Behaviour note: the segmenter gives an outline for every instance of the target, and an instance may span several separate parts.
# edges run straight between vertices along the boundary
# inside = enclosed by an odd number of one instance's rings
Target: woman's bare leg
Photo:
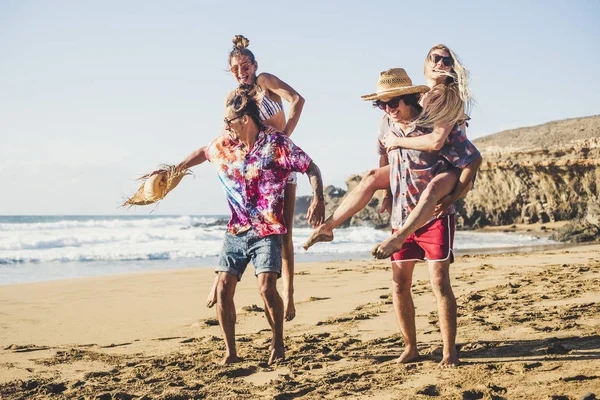
[[[284,219],[287,229],[287,233],[283,236],[282,257],[283,297],[284,309],[284,317],[285,321],[289,321],[293,320],[296,314],[293,295],[294,293],[294,250],[292,238],[295,205],[296,193],[296,184],[287,184],[284,197]]]
[[[372,252],[373,256],[379,259],[384,259],[389,257],[394,253],[400,250],[407,237],[428,222],[429,219],[433,216],[436,206],[440,199],[452,192],[457,182],[460,171],[459,169],[453,169],[438,174],[428,185],[424,192],[423,192],[417,205],[410,213],[403,226],[390,237],[375,247]]]
[[[207,308],[212,308],[217,302],[217,287],[219,279],[218,275],[216,275],[212,286],[207,297],[206,304]]]
[[[302,247],[306,250],[317,242],[327,242],[333,240],[333,230],[343,223],[346,220],[364,208],[370,201],[374,194],[377,190],[389,188],[390,184],[389,178],[390,170],[388,165],[368,172],[363,177],[361,181],[355,189],[347,195],[342,202],[334,212],[322,225],[316,228]]]

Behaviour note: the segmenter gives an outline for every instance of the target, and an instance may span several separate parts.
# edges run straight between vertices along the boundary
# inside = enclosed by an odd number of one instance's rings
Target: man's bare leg
[[[217,314],[219,322],[225,342],[226,350],[225,358],[221,361],[221,364],[226,364],[238,362],[240,360],[237,356],[235,342],[235,332],[236,314],[235,305],[233,300],[238,279],[236,276],[225,272],[219,272],[218,277],[217,292]]]
[[[333,230],[343,223],[346,220],[364,208],[370,201],[374,194],[377,190],[389,188],[390,184],[389,178],[390,170],[388,165],[368,172],[363,177],[361,181],[354,190],[350,192],[334,212],[322,225],[315,229],[307,241],[304,243],[303,248],[306,250],[317,242],[328,242],[334,239]]]
[[[276,289],[277,273],[268,272],[259,274],[258,279],[259,291],[264,302],[265,306],[265,310],[268,314],[268,320],[271,326],[272,332],[272,347],[269,362],[271,364],[276,361],[285,359],[285,353],[283,339],[283,302]]]
[[[392,262],[393,280],[393,288],[392,292],[393,298],[393,303],[399,326],[405,342],[405,349],[401,356],[396,360],[399,363],[408,363],[416,360],[419,356],[416,337],[415,310],[411,292],[412,278],[414,268],[416,261],[407,261],[403,262]]]
[[[287,229],[287,233],[283,236],[282,255],[283,300],[284,308],[284,315],[285,321],[290,321],[295,318],[296,312],[294,301],[294,250],[292,238],[296,192],[296,184],[286,184],[284,203],[284,219]]]
[[[212,308],[217,302],[217,288],[219,280],[218,274],[215,278],[212,286],[207,297],[206,304],[207,308]]]
[[[449,272],[450,260],[445,261],[429,262],[429,267],[430,279],[433,291],[436,297],[440,327],[443,343],[443,359],[437,366],[441,368],[456,367],[459,363],[456,347],[457,315],[457,307],[455,297],[451,285]]]
[[[389,258],[394,253],[400,250],[405,240],[409,236],[425,224],[433,216],[435,208],[440,199],[452,192],[460,173],[459,169],[453,169],[439,174],[430,182],[421,196],[418,204],[410,213],[402,227],[390,237],[376,246],[372,251],[372,255],[376,258],[381,259]]]

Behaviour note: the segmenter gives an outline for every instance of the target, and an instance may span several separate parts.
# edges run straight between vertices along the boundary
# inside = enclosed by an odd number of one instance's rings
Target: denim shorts
[[[247,266],[251,261],[254,266],[255,275],[270,272],[277,273],[279,278],[281,276],[282,264],[282,249],[283,235],[271,235],[263,237],[258,236],[256,232],[252,229],[236,235],[226,232],[222,249],[219,256],[219,265],[216,270],[218,272],[226,272],[236,276],[239,281]]]

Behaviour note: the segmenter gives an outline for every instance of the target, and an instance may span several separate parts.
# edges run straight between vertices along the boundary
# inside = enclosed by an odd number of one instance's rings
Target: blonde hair
[[[447,46],[442,44],[439,44],[432,47],[429,51],[425,60],[424,67],[424,73],[427,78],[431,78],[428,73],[428,64],[430,60],[431,53],[435,50],[441,50],[445,51],[451,56],[453,63],[450,71],[441,73],[447,76],[445,84],[448,90],[437,89],[437,95],[430,98],[434,93],[428,94],[426,98],[429,110],[424,111],[429,115],[426,122],[436,119],[441,125],[444,121],[447,124],[452,123],[452,119],[456,117],[454,121],[463,120],[464,116],[470,113],[474,100],[468,85],[469,77],[469,72],[466,67],[462,64],[456,54]],[[463,103],[462,110],[458,112],[458,99]],[[436,111],[441,113],[440,118],[433,115]],[[449,110],[443,110],[444,104],[447,104]]]
[[[424,100],[423,111],[416,121],[416,125],[429,128],[441,126],[455,125],[459,121],[465,119],[465,104],[460,95],[460,89],[455,82],[450,84],[439,84],[433,87],[427,94]]]

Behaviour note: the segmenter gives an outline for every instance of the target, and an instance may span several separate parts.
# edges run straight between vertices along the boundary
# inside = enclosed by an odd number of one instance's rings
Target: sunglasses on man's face
[[[386,106],[390,108],[390,109],[394,109],[398,107],[402,97],[397,97],[385,102],[386,101],[377,100],[373,102],[373,105],[379,108],[384,111],[386,110]]]
[[[243,73],[247,73],[249,70],[252,64],[252,63],[245,62],[245,63],[238,64],[231,66],[230,70],[233,74],[237,75],[239,70],[240,71]]]
[[[441,60],[444,65],[448,67],[453,65],[454,61],[452,57],[450,56],[443,56],[436,54],[431,54],[430,60],[435,64],[436,64]]]
[[[244,116],[246,114],[243,114],[236,117],[229,119],[225,117],[224,120],[224,121],[226,128],[227,129],[229,130],[231,126],[231,122],[235,121],[235,120],[240,118]]]

